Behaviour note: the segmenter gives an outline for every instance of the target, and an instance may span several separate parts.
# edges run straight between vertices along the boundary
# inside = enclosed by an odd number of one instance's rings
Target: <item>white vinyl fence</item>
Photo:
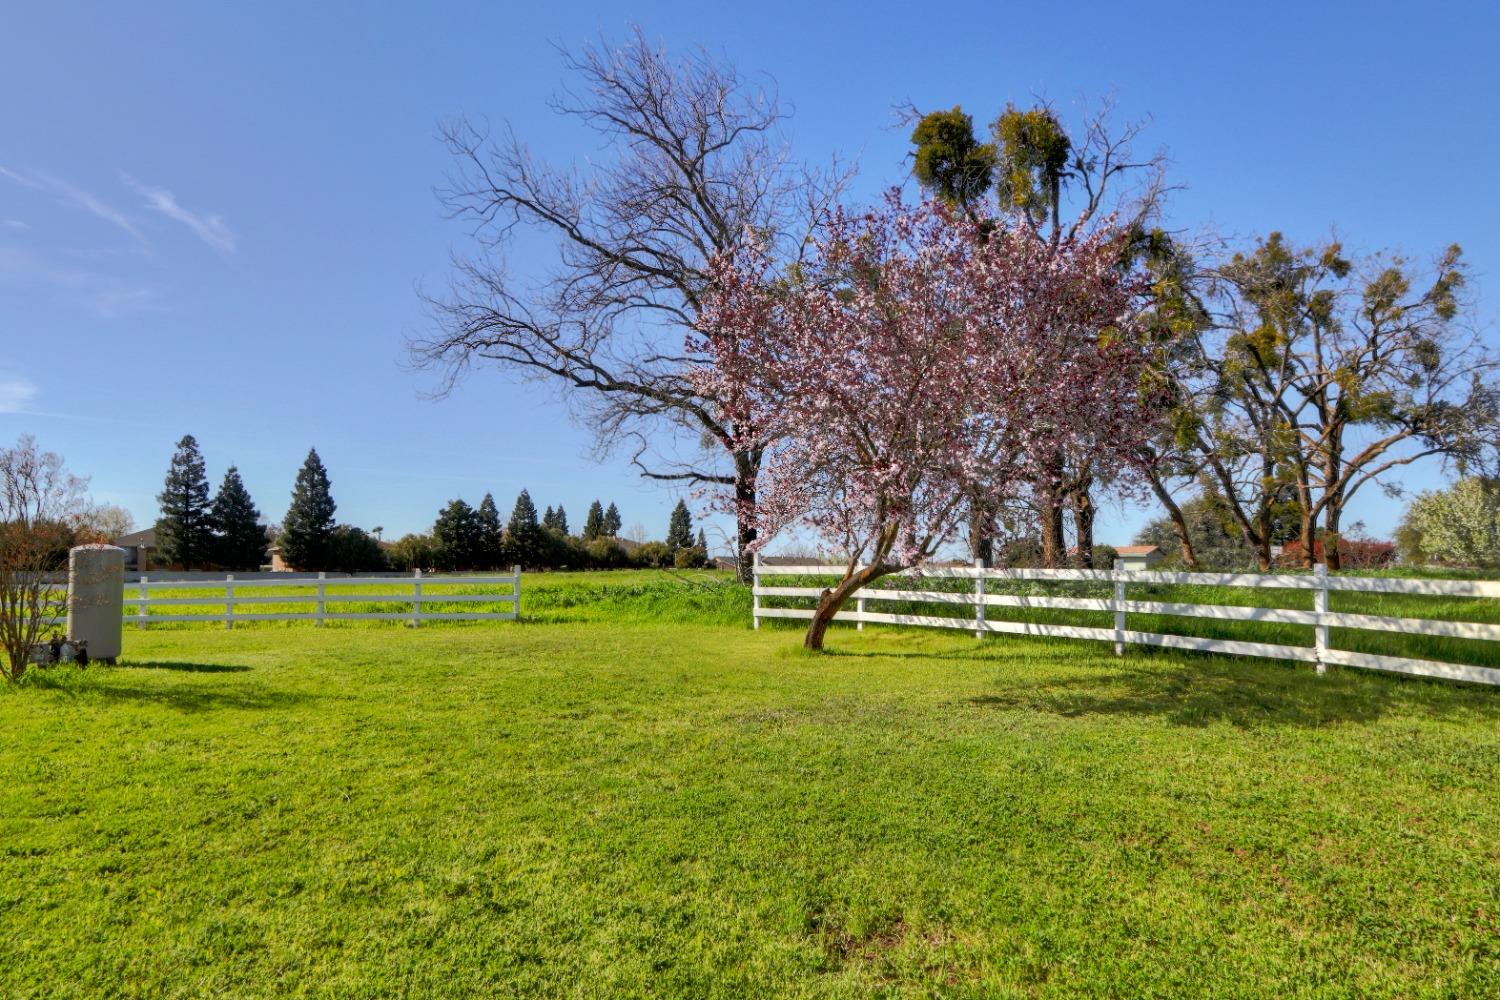
[[[202,576],[152,580],[149,573],[125,584],[123,622],[143,628],[149,624],[222,622],[227,629],[239,622],[276,621],[311,621],[318,625],[328,621],[404,621],[414,625],[434,621],[483,620],[517,620],[520,614],[521,572],[519,565],[509,575],[424,576],[420,570],[409,576],[387,575],[347,576],[275,574]],[[434,606],[489,604],[509,604],[509,610],[433,610]],[[349,610],[350,605],[405,605],[401,610]],[[509,592],[473,592],[505,587]],[[453,592],[456,587],[472,588],[468,593]]]
[[[976,567],[934,567],[923,570],[922,579],[973,579],[972,591],[916,589],[900,585],[913,579],[893,575],[860,592],[833,620],[854,623],[859,630],[870,623],[972,630],[977,637],[999,633],[1110,641],[1121,656],[1127,643],[1315,663],[1319,673],[1332,664],[1500,686],[1500,669],[1332,648],[1329,642],[1330,627],[1386,631],[1427,636],[1500,641],[1500,625],[1334,612],[1328,610],[1329,591],[1352,591],[1409,595],[1500,598],[1500,581],[1416,579],[1329,576],[1320,564],[1312,575],[1056,569],[991,569]],[[1302,646],[1128,630],[1128,617],[1131,613],[1314,626],[1315,645]],[[1313,611],[1271,608],[1126,599],[1130,584],[1210,586],[1312,590]],[[811,619],[812,607],[763,607],[761,598],[819,598],[822,586],[764,586],[761,577],[842,576],[842,566],[762,564],[757,556],[754,574],[754,628],[765,618]],[[1112,598],[1060,597],[986,593],[986,582],[1083,581],[1114,584]],[[1114,612],[1113,628],[987,619],[988,607]],[[971,616],[958,617],[882,612],[869,607],[891,601],[972,606]]]

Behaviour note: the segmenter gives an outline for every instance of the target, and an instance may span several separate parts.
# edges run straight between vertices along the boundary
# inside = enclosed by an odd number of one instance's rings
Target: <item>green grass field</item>
[[[1102,643],[993,639],[927,630],[833,631],[828,655],[804,655],[792,628],[748,629],[748,594],[710,573],[528,576],[524,622],[405,626],[366,624],[128,629],[122,666],[54,669],[0,695],[0,997],[914,996],[993,997],[1158,996],[1500,996],[1500,690],[1222,657],[1137,651],[1120,661]]]

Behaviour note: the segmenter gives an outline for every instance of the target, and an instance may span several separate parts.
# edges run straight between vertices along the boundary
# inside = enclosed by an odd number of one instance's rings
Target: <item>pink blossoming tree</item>
[[[706,361],[695,376],[736,427],[751,428],[741,445],[765,452],[762,485],[754,509],[734,511],[755,521],[759,548],[791,524],[812,527],[846,562],[841,582],[823,593],[804,644],[819,649],[830,621],[858,589],[887,574],[918,570],[956,536],[971,503],[1011,500],[1036,478],[1035,458],[1062,446],[1096,457],[1101,468],[1125,472],[1127,455],[1152,429],[1155,417],[1143,383],[1150,351],[1129,317],[1135,281],[1121,269],[1119,241],[1105,229],[1060,251],[1022,229],[993,231],[980,240],[967,222],[936,202],[909,208],[893,193],[881,207],[864,214],[837,213],[822,232],[808,262],[792,274],[772,274],[769,259],[751,247],[714,263],[714,295],[690,348]]]

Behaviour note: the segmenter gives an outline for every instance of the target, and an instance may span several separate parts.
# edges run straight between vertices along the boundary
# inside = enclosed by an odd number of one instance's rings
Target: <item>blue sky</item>
[[[445,400],[423,398],[433,379],[402,368],[404,338],[427,328],[417,288],[440,286],[466,233],[443,217],[432,191],[449,167],[435,125],[456,113],[508,121],[540,152],[563,159],[591,153],[590,141],[545,108],[564,76],[554,47],[622,35],[631,20],[673,49],[701,44],[778,83],[796,152],[814,161],[836,153],[859,161],[858,198],[903,179],[907,131],[893,126],[892,107],[909,101],[924,109],[959,104],[985,122],[1009,101],[1045,94],[1065,113],[1112,93],[1124,118],[1153,117],[1146,142],[1166,147],[1173,162],[1172,223],[1246,236],[1278,229],[1301,241],[1337,233],[1354,249],[1398,248],[1423,259],[1454,240],[1466,247],[1483,324],[1500,317],[1500,202],[1492,188],[1500,146],[1497,7],[1487,4],[1018,4],[407,4],[8,4],[0,37],[0,438],[31,432],[91,479],[96,498],[125,505],[146,525],[175,440],[189,431],[202,443],[214,482],[235,462],[265,514],[279,520],[305,450],[316,444],[331,472],[341,520],[394,533],[425,528],[447,498],[494,492],[504,511],[524,485],[540,505],[563,502],[576,523],[596,495],[659,535],[676,496],[637,479],[623,456],[596,461],[553,392],[491,373],[476,374]],[[1371,493],[1357,511],[1378,534],[1393,527],[1401,505]],[[1123,542],[1143,513],[1106,504],[1099,538]],[[1414,489],[1440,481],[1435,467],[1406,476]]]

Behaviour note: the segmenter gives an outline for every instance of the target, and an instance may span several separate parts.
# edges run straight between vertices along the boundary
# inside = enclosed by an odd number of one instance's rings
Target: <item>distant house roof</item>
[[[1117,547],[1116,551],[1118,555],[1141,556],[1148,555],[1160,551],[1159,546],[1155,545],[1132,545]]]
[[[120,547],[138,547],[153,548],[157,546],[155,526],[123,535],[115,539],[113,544]]]

